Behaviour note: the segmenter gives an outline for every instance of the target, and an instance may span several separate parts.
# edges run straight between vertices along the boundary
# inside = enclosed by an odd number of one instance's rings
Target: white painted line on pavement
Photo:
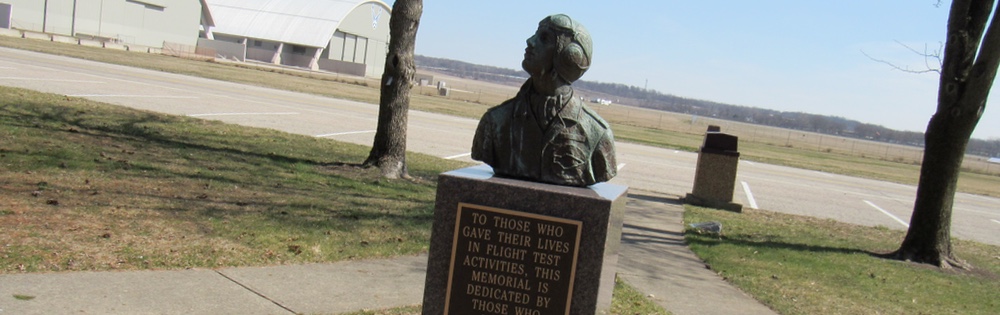
[[[243,116],[266,115],[297,115],[300,113],[294,112],[273,112],[269,113],[265,112],[259,113],[216,113],[194,114],[190,114],[186,116],[193,117],[197,117],[218,116]]]
[[[991,221],[995,222],[996,223],[1000,224],[1000,221],[991,219]]]
[[[625,167],[626,165],[626,163],[621,163],[617,165],[616,170],[619,171]]]
[[[746,160],[741,160],[739,161],[747,164],[751,166],[754,166],[755,164],[756,163]]]
[[[377,131],[375,130],[366,130],[364,131],[357,131],[345,132],[326,134],[316,135],[313,137],[329,137],[345,135],[359,134],[370,133],[374,133]]]
[[[34,78],[24,77],[0,77],[0,80],[9,80],[32,81],[57,82],[80,83],[86,83],[103,84],[107,82],[88,80],[83,80],[61,79]]]
[[[904,221],[885,210],[881,208],[873,203],[867,200],[862,200],[870,206],[878,210],[896,221],[902,225],[907,228],[909,228],[909,227],[908,223],[904,222]]]
[[[754,197],[747,182],[745,181],[741,181],[742,186],[746,195],[751,208],[754,209],[758,209],[758,206]]]
[[[471,156],[471,152],[470,153],[466,153],[450,156],[444,157],[442,158],[450,160],[469,156]]]
[[[116,94],[72,94],[66,96],[73,97],[111,97],[115,98],[119,97],[124,98],[157,98],[180,99],[196,99],[200,97],[188,96],[164,95],[138,95]]]

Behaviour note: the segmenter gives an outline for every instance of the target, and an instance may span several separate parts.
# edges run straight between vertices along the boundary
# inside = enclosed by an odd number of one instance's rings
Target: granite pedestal
[[[584,188],[561,186],[494,177],[490,167],[483,165],[444,173],[439,178],[424,294],[422,315],[449,314],[607,314],[610,308],[625,208],[627,187],[603,183]]]

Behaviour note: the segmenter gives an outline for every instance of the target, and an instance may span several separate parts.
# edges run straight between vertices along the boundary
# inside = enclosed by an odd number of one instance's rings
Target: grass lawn
[[[685,238],[692,250],[725,279],[782,314],[1000,314],[1000,247],[956,240],[953,244],[958,256],[976,267],[971,271],[944,271],[924,265],[884,259],[877,255],[895,250],[903,238],[903,232],[881,227],[863,227],[826,220],[748,209],[742,214],[688,206],[685,212],[685,223],[716,221],[723,224],[722,235],[701,234],[689,229]]]
[[[331,261],[412,254],[426,251],[432,217],[436,174],[465,164],[412,153],[407,158],[416,181],[386,181],[375,171],[354,166],[365,159],[366,147],[263,129],[255,129],[190,118],[156,114],[73,98],[0,87],[0,210],[0,272],[174,268],[261,265]]]

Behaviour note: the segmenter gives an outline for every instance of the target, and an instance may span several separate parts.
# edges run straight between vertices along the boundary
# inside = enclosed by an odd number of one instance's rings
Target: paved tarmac
[[[334,314],[421,304],[427,259],[425,255],[379,260],[350,261],[325,264],[155,271],[41,273],[0,275],[0,314],[322,314]],[[651,300],[674,314],[776,314],[768,308],[725,282],[689,251],[683,240],[682,207],[675,196],[632,190],[627,205],[618,270],[619,276],[638,290],[650,295]]]

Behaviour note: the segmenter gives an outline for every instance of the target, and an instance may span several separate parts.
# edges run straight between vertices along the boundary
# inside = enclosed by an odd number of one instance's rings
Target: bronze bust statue
[[[574,95],[571,84],[580,78],[591,64],[592,42],[589,34],[582,24],[563,14],[555,14],[542,19],[534,36],[528,37],[522,67],[530,76],[515,97],[486,111],[479,124],[472,145],[472,158],[490,165],[498,176],[569,186],[586,186],[610,180],[617,174],[613,135],[608,124]]]

